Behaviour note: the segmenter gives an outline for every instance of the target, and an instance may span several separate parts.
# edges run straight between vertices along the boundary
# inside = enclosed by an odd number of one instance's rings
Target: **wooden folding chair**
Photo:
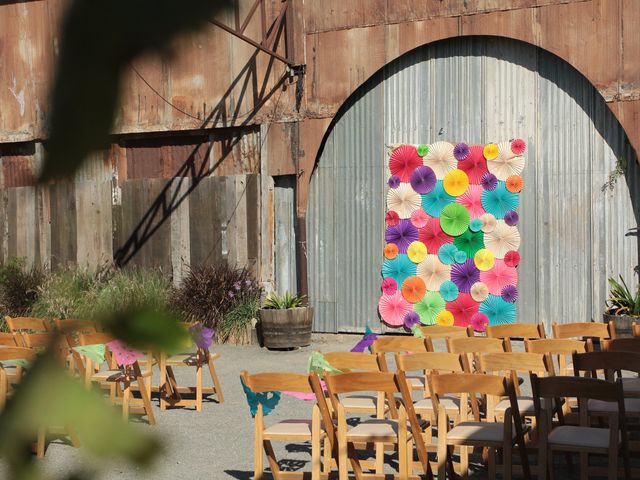
[[[321,475],[321,462],[322,444],[326,439],[326,434],[321,428],[320,411],[318,405],[313,406],[311,419],[285,419],[266,427],[264,420],[265,413],[262,404],[258,403],[254,419],[254,480],[262,480],[264,476],[263,454],[265,453],[274,479],[289,478],[310,478],[314,480],[319,480]],[[313,393],[308,376],[302,374],[281,372],[249,374],[243,370],[240,375],[242,381],[246,387],[256,394],[279,391],[287,391],[307,393]],[[311,472],[282,472],[280,468],[271,441],[311,442]]]
[[[519,448],[525,479],[530,477],[526,446],[524,442],[523,428],[513,385],[508,377],[481,374],[456,373],[452,374],[430,374],[429,381],[438,414],[438,480],[445,480],[448,472],[451,478],[455,478],[454,468],[452,460],[452,447],[460,446],[460,467],[463,477],[467,477],[469,462],[469,449],[473,447],[489,448],[489,478],[496,478],[496,465],[495,456],[497,451],[501,449],[504,462],[501,469],[504,479],[510,479],[512,474],[512,448],[516,443]],[[458,394],[461,398],[461,407],[459,412],[460,422],[451,428],[446,408],[440,405],[440,399],[449,394]],[[488,397],[486,418],[482,419],[479,414],[474,414],[472,420],[468,420],[468,411],[466,407],[468,398],[482,395]],[[505,411],[504,422],[495,422],[494,405],[504,396],[511,398],[511,407]]]
[[[476,367],[474,364],[474,355],[478,353],[493,353],[505,351],[505,342],[501,339],[481,337],[471,337],[467,338],[447,338],[447,348],[450,353],[454,353],[462,356],[463,366],[466,372],[476,371]]]
[[[435,325],[427,326],[421,325],[419,328],[423,335],[427,343],[427,351],[435,351],[433,340],[445,340],[449,338],[473,337],[475,335],[472,327],[449,326]]]
[[[9,347],[15,347],[23,345],[18,343],[15,334],[8,332],[0,332],[0,348]],[[10,384],[14,383],[19,380],[22,374],[22,368],[14,366],[5,366],[4,370]]]
[[[625,415],[622,385],[619,381],[614,383],[592,378],[562,376],[541,378],[532,373],[531,380],[540,439],[539,446],[539,465],[548,464],[549,473],[553,474],[553,454],[559,451],[580,453],[581,478],[588,478],[588,453],[606,454],[608,458],[607,473],[610,480],[618,478],[617,462],[620,449],[623,455],[626,480],[630,478],[630,469],[625,421],[620,421]],[[599,428],[591,426],[588,409],[589,400],[616,404],[618,408],[609,415],[609,424],[607,428]],[[579,425],[565,425],[562,410],[556,403],[566,397],[577,398],[579,412]],[[547,469],[539,468],[538,478],[547,479]],[[553,413],[558,412],[558,426],[553,427]]]
[[[56,330],[66,337],[67,342],[70,349],[70,355],[68,365],[69,369],[73,372],[77,372],[84,379],[83,363],[78,352],[73,350],[74,347],[79,345],[79,333],[90,334],[96,333],[101,330],[98,323],[90,320],[74,319],[55,319],[54,323]]]
[[[50,331],[49,321],[43,318],[31,317],[15,317],[5,316],[4,319],[10,332],[14,334],[25,333],[45,333]],[[16,339],[19,341],[22,339]]]
[[[334,412],[336,412],[337,422],[336,434],[337,440],[337,461],[340,480],[348,480],[348,462],[350,462],[357,478],[380,478],[384,473],[377,462],[374,474],[363,473],[362,463],[356,451],[357,445],[366,444],[392,446],[397,450],[398,478],[408,479],[413,468],[413,436],[408,427],[408,421],[414,429],[418,427],[418,437],[421,438],[422,431],[417,425],[417,419],[410,419],[403,401],[399,401],[397,420],[380,418],[365,420],[350,428],[340,396],[347,393],[366,392],[381,392],[390,399],[402,392],[400,383],[404,382],[403,388],[408,392],[407,379],[403,377],[402,381],[397,380],[394,374],[386,372],[357,372],[336,375],[326,374],[325,380]]]
[[[530,353],[549,354],[554,362],[554,370],[557,376],[569,376],[573,375],[573,367],[571,364],[571,358],[574,353],[582,353],[593,350],[591,339],[584,341],[579,340],[563,339],[554,338],[553,339],[525,340],[525,350]]]
[[[512,351],[512,347],[511,340],[516,338],[524,341],[534,339],[542,339],[546,338],[546,332],[543,324],[526,324],[509,324],[489,326],[486,327],[486,336],[489,338],[496,338],[505,340],[505,350],[509,352]]]
[[[627,352],[636,353],[640,353],[640,337],[633,337],[629,338],[619,338],[607,340],[603,340],[601,346],[603,351]],[[622,380],[625,396],[633,396],[640,397],[640,376],[636,375],[635,377],[622,377]]]
[[[415,353],[427,351],[427,343],[425,339],[404,335],[402,336],[379,336],[373,343],[371,348],[373,353],[377,355],[379,359],[380,369],[384,372],[390,372],[386,358],[386,353]],[[424,391],[426,384],[426,377],[422,376],[407,376],[407,379],[410,383],[412,390],[419,390]]]
[[[615,338],[615,326],[613,320],[606,323],[594,322],[580,322],[560,324],[554,322],[552,325],[553,337],[560,339],[578,339],[597,338],[600,342],[604,339],[610,339]]]
[[[104,384],[109,385],[111,403],[122,405],[123,419],[128,420],[130,410],[147,415],[148,423],[153,426],[156,422],[150,400],[150,392],[147,387],[147,378],[153,374],[150,369],[142,371],[138,361],[123,367],[118,367],[115,363],[115,359],[112,358],[112,363],[106,365],[106,369],[95,372],[93,361],[88,357],[82,357],[83,367],[85,374],[85,383],[89,388],[94,382],[102,388]],[[116,338],[107,333],[81,334],[79,336],[79,341],[82,346],[101,344],[105,344],[105,351],[109,350],[107,344]],[[140,393],[141,399],[133,398],[132,393],[134,384]],[[152,355],[148,352],[147,359]]]

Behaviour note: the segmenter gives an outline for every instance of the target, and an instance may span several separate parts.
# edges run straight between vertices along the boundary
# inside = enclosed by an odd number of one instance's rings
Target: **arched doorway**
[[[526,185],[520,208],[523,262],[520,267],[521,297],[518,302],[518,322],[564,322],[600,319],[607,293],[607,277],[621,275],[633,282],[634,269],[638,264],[638,236],[633,230],[640,216],[640,183],[636,159],[622,128],[594,87],[576,70],[560,58],[529,44],[498,37],[465,37],[437,42],[411,51],[373,75],[343,106],[327,135],[311,180],[307,218],[307,242],[310,301],[316,310],[315,331],[363,331],[365,325],[379,326],[377,307],[382,262],[386,147],[395,143],[428,143],[444,140],[478,143],[520,137],[528,141],[527,167],[523,175]],[[618,165],[626,165],[626,172],[616,178],[615,172]]]

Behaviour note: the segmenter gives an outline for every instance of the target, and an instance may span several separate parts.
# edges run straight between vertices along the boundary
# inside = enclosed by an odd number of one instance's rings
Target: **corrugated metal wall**
[[[566,62],[533,46],[504,38],[469,37],[444,41],[412,51],[377,74],[347,102],[329,134],[312,179],[308,215],[309,297],[316,310],[314,328],[318,331],[362,331],[365,325],[379,326],[377,308],[382,261],[386,147],[395,143],[431,143],[438,140],[463,141],[474,143],[524,138],[528,145],[525,186],[520,207],[523,262],[519,268],[521,297],[518,301],[518,322],[566,322],[600,318],[607,292],[606,277],[621,274],[632,283],[638,260],[638,235],[633,233],[640,217],[640,183],[636,159],[621,127],[593,86]],[[612,190],[602,189],[620,158],[628,168]]]

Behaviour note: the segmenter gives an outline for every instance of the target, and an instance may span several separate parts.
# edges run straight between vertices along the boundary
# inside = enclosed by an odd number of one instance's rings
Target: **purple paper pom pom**
[[[468,156],[470,151],[468,146],[464,143],[458,143],[454,148],[453,154],[454,153],[455,160],[461,161],[465,160]]]
[[[418,324],[420,323],[420,319],[419,315],[415,312],[411,311],[404,315],[404,327],[410,330],[413,326]]]
[[[497,177],[491,173],[486,173],[482,176],[481,180],[481,184],[485,190],[493,190],[496,188],[497,184]]]
[[[518,224],[519,220],[519,216],[516,211],[511,210],[505,213],[504,219],[505,223],[510,226],[514,226]]]
[[[501,292],[501,296],[504,301],[512,303],[516,301],[518,297],[518,291],[516,286],[512,285],[507,285],[505,286],[504,286]]]
[[[392,188],[397,188],[400,184],[401,182],[400,177],[396,176],[397,175],[393,175],[389,178],[388,183],[389,187]]]

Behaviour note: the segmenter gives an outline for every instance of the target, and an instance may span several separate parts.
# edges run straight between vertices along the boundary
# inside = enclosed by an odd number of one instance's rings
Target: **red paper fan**
[[[479,185],[484,174],[488,172],[487,162],[483,154],[483,145],[473,145],[469,147],[469,154],[466,159],[458,164],[458,168],[464,171],[467,175],[471,184]]]
[[[442,231],[439,218],[430,217],[426,225],[418,230],[419,234],[419,240],[426,245],[428,252],[437,252],[440,247],[444,244],[453,242],[453,238]]]
[[[415,169],[423,164],[422,159],[418,154],[415,147],[407,145],[401,145],[392,152],[389,161],[389,167],[392,174],[398,176],[402,182],[410,182],[410,178],[412,173]]]
[[[454,325],[466,327],[471,324],[471,319],[478,311],[480,304],[473,300],[470,294],[460,293],[457,299],[447,303],[446,309],[452,313],[454,317]]]

